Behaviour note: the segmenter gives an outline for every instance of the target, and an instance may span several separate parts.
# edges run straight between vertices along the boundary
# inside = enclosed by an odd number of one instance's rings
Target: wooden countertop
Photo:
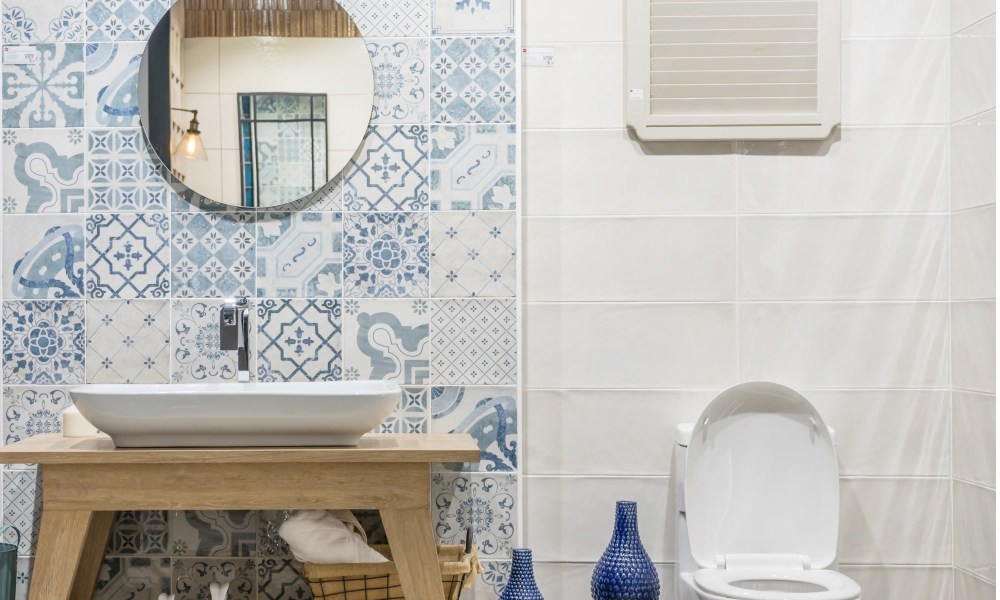
[[[364,436],[357,447],[199,448],[115,448],[110,437],[68,438],[54,434],[39,435],[4,447],[0,450],[0,463],[75,464],[145,464],[190,463],[417,463],[444,462],[479,462],[480,450],[470,435],[463,434],[371,434]]]

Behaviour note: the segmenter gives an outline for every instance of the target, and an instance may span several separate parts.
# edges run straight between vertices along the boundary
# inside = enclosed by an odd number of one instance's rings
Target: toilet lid
[[[717,568],[725,555],[801,555],[810,562],[806,568],[824,569],[835,561],[839,520],[839,496],[836,454],[829,431],[812,405],[794,390],[776,384],[756,382],[738,385],[722,393],[712,401],[695,424],[686,458],[685,504],[691,551],[697,563],[704,568]]]
[[[694,580],[697,587],[712,594],[726,598],[746,600],[855,600],[861,595],[861,588],[854,580],[836,571],[824,570],[794,571],[774,571],[714,569],[703,569],[694,572]],[[805,584],[805,588],[816,587],[816,591],[782,591],[781,584],[790,583]],[[765,590],[749,589],[756,586],[744,585],[743,582],[765,582],[773,585],[765,585]]]

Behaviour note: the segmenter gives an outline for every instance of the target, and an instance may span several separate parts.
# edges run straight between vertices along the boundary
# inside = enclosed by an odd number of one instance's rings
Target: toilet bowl
[[[675,455],[675,476],[678,571],[675,590],[677,600],[856,600],[862,597],[860,585],[837,570],[837,544],[839,524],[839,482],[833,434],[813,407],[801,394],[778,384],[759,382],[737,385],[716,397],[693,425],[679,425]]]

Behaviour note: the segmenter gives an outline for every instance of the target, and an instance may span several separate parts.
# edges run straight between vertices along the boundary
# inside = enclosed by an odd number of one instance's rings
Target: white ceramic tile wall
[[[960,391],[955,391],[953,395],[953,425],[955,433],[953,444],[953,474],[955,478],[980,484],[992,488],[996,488],[996,400],[994,395]]]
[[[952,264],[951,294],[953,299],[987,299],[995,297],[996,283],[996,209],[994,205],[954,213],[951,218]]]
[[[955,121],[984,112],[996,106],[996,20],[994,15],[956,34],[951,40],[950,69],[951,119]]]
[[[995,490],[959,481],[954,481],[954,525],[955,529],[954,548],[954,563],[957,568],[966,570],[984,579],[996,583],[996,498]]]
[[[717,390],[742,380],[770,379],[801,388],[838,432],[842,489],[841,562],[872,599],[945,600],[952,598],[952,458],[971,479],[991,472],[972,437],[952,440],[951,420],[974,422],[994,410],[992,400],[951,405],[951,270],[962,293],[986,294],[993,284],[983,280],[990,227],[972,216],[951,221],[950,210],[993,204],[995,116],[987,112],[958,125],[950,110],[950,17],[975,23],[994,11],[978,0],[844,0],[844,126],[824,142],[639,143],[622,126],[622,0],[591,4],[583,11],[573,0],[550,0],[525,6],[526,45],[556,48],[556,67],[525,69],[525,404],[525,542],[535,547],[542,590],[564,597],[586,597],[592,563],[608,542],[613,499],[639,498],[641,529],[655,560],[673,560],[672,541],[656,537],[673,525],[667,517],[674,423],[695,417]],[[956,231],[969,235],[953,259],[949,238]],[[721,224],[733,220],[736,233],[726,240]]]

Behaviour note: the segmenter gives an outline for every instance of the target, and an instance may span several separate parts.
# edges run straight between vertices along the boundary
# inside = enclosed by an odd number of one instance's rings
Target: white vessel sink
[[[383,381],[356,381],[350,382],[282,383],[241,383],[154,385],[141,384],[129,385],[93,384],[73,388],[70,392],[75,404],[86,419],[99,429],[110,436],[117,447],[237,447],[262,446],[352,446],[389,416],[400,399],[400,387],[395,383]]]

